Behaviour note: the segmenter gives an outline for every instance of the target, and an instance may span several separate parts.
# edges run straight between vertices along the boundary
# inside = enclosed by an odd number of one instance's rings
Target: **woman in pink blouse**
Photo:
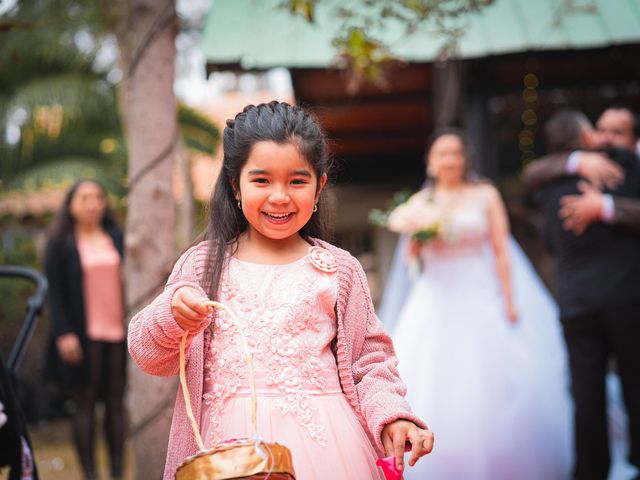
[[[50,284],[49,309],[56,360],[49,369],[71,394],[76,409],[73,418],[74,439],[86,479],[96,478],[94,456],[95,404],[101,399],[105,406],[105,432],[111,460],[111,478],[121,478],[125,422],[124,401],[126,356],[123,291],[121,276],[123,244],[122,232],[118,227],[108,206],[103,188],[94,181],[83,180],[76,183],[69,191],[53,225],[45,255],[45,271]]]

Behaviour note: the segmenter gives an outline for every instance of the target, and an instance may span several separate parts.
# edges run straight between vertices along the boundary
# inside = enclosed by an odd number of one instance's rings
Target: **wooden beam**
[[[388,137],[382,136],[366,136],[355,138],[333,138],[330,143],[330,148],[333,154],[341,158],[359,157],[390,156],[392,159],[394,155],[411,154],[415,154],[419,158],[424,149],[426,135],[413,135],[408,135]]]
[[[304,104],[324,104],[341,103],[350,99],[378,98],[383,97],[422,96],[426,97],[430,87],[432,66],[428,64],[410,64],[391,70],[387,76],[388,84],[384,89],[369,83],[363,83],[357,92],[353,94],[347,92],[347,75],[345,71],[333,69],[295,69],[291,71],[294,90],[298,99]]]
[[[340,135],[360,132],[369,133],[401,132],[409,130],[427,131],[431,122],[428,104],[424,98],[414,98],[414,99],[390,101],[379,101],[355,104],[344,103],[331,106],[318,106],[313,110],[320,122],[330,135]]]

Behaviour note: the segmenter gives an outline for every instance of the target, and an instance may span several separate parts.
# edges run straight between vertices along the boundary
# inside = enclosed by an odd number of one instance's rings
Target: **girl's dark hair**
[[[71,214],[70,207],[72,201],[79,187],[85,183],[92,183],[97,185],[101,190],[106,200],[106,190],[98,181],[91,179],[80,179],[73,184],[68,191],[62,204],[57,213],[48,234],[50,239],[58,239],[67,241],[73,238],[75,227],[75,220]],[[102,227],[107,231],[114,230],[119,230],[119,228],[112,210],[107,201],[101,222]]]
[[[467,134],[462,130],[452,127],[448,127],[446,128],[438,129],[432,133],[426,143],[425,153],[424,157],[426,166],[428,167],[428,157],[431,150],[436,141],[443,136],[450,135],[457,137],[460,141],[462,145],[465,157],[464,178],[465,182],[474,182],[478,180],[478,176],[474,168],[474,164],[473,160],[474,156],[474,152]],[[428,175],[424,186],[433,187],[436,179]]]
[[[254,145],[259,142],[270,141],[281,145],[288,144],[295,145],[314,171],[319,182],[322,175],[329,173],[330,162],[325,135],[315,118],[304,109],[281,102],[273,102],[247,106],[232,120],[227,120],[226,127],[223,132],[223,165],[211,197],[209,208],[209,220],[204,239],[209,240],[208,253],[203,285],[212,300],[217,299],[219,285],[222,273],[229,258],[237,249],[239,236],[247,229],[248,223],[242,211],[238,207],[233,185],[239,185],[241,171],[246,163]],[[327,201],[323,192],[318,199],[317,211],[299,233],[305,240],[310,241],[311,237],[324,239],[327,233],[328,215]]]

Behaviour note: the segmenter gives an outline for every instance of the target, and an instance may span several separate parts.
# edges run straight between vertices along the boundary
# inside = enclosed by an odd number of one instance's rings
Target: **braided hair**
[[[224,269],[230,258],[238,248],[238,237],[248,229],[248,222],[238,207],[233,185],[239,185],[241,172],[249,157],[254,146],[259,142],[270,141],[280,145],[291,144],[295,146],[313,169],[319,182],[323,174],[328,174],[330,167],[330,160],[325,136],[316,119],[308,112],[301,108],[282,102],[272,102],[246,106],[233,120],[227,120],[223,135],[223,165],[209,203],[209,220],[204,239],[209,241],[208,252],[203,285],[212,300],[217,299],[220,280]],[[307,242],[311,237],[324,239],[327,233],[328,215],[327,200],[325,194],[321,193],[317,205],[317,211],[299,233]]]

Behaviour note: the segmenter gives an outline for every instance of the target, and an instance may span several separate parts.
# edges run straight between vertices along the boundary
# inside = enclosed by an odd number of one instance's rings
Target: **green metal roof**
[[[204,30],[202,46],[207,61],[215,65],[238,64],[247,69],[262,69],[280,66],[293,68],[326,67],[334,63],[337,51],[330,43],[343,22],[335,18],[335,5],[352,6],[356,10],[364,8],[359,0],[317,1],[315,22],[311,24],[282,7],[282,0],[212,0]],[[617,44],[640,43],[640,0],[576,0],[574,4],[595,6],[590,12],[579,11],[563,14],[561,23],[556,22],[556,15],[564,0],[495,0],[493,4],[465,19],[466,31],[459,44],[459,53],[464,59],[532,50],[583,49],[602,47]],[[426,25],[411,35],[407,35],[403,26],[390,20],[382,31],[372,32],[375,37],[386,41],[393,53],[408,61],[427,62],[435,58],[442,42]]]

